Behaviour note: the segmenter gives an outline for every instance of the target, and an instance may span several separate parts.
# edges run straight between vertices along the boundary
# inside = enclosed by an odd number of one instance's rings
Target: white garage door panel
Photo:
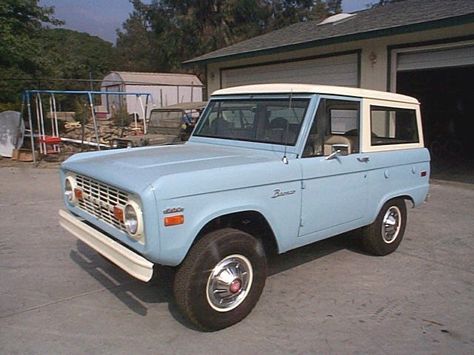
[[[358,59],[357,54],[346,55],[285,63],[256,66],[233,69],[227,69],[222,71],[222,87],[228,87],[251,84],[266,83],[295,83],[318,84],[349,86],[358,86]]]
[[[398,60],[397,67],[398,71],[416,70],[434,68],[450,67],[459,66],[474,65],[474,46],[465,46],[467,47],[462,47],[447,49],[433,50],[421,52],[405,53],[400,53],[398,56]]]

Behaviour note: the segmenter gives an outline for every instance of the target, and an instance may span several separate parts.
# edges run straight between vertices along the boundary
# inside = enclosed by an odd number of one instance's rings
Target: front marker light
[[[180,214],[181,215],[169,216],[165,217],[164,220],[164,225],[167,227],[172,226],[179,225],[184,223],[184,215]]]

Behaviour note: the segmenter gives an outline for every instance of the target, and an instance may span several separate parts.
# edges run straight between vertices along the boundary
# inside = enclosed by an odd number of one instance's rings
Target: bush
[[[127,111],[125,107],[120,107],[119,110],[115,111],[112,115],[112,119],[114,123],[117,127],[128,127],[131,123],[133,119],[132,117]]]

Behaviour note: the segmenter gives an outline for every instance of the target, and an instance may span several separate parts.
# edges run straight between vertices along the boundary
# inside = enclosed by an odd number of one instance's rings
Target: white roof
[[[170,73],[160,73],[138,72],[122,72],[114,71],[116,72],[111,72],[104,77],[102,86],[118,85],[117,81],[119,80],[128,85],[145,85],[149,84],[158,85],[194,86],[201,86],[203,85],[197,76],[192,74]]]
[[[304,93],[308,93],[325,94],[356,97],[385,100],[407,103],[419,104],[418,100],[412,97],[395,93],[371,90],[356,88],[337,86],[314,85],[302,84],[289,84],[278,83],[276,84],[264,84],[240,86],[222,89],[213,92],[212,96],[223,95],[233,95],[238,94],[242,95],[249,94],[257,94]]]

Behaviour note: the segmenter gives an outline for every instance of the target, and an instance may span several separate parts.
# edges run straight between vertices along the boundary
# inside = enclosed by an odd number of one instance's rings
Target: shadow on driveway
[[[155,269],[155,275],[150,282],[146,283],[137,280],[103,257],[87,245],[77,240],[77,250],[70,251],[70,258],[133,312],[144,317],[148,314],[147,304],[167,303],[171,314],[178,322],[191,329],[197,330],[179,311],[174,301],[173,292],[173,269],[159,266]],[[357,241],[357,231],[343,234],[290,251],[281,255],[273,255],[268,258],[268,276],[274,275],[334,253],[340,250],[345,249],[364,254],[359,248]]]

